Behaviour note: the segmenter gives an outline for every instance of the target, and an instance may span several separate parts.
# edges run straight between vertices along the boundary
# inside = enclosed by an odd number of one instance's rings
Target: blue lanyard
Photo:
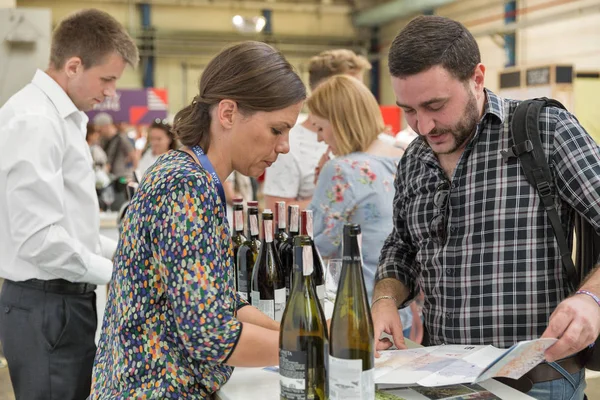
[[[214,168],[206,155],[200,146],[196,145],[191,148],[191,149],[195,154],[199,161],[202,167],[205,168],[212,177],[216,184],[218,191],[220,197],[224,206],[226,205],[226,200],[223,186]]]

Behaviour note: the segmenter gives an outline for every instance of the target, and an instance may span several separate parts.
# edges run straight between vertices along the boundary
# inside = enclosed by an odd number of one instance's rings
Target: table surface
[[[216,398],[220,400],[244,400],[248,399],[275,400],[280,400],[279,374],[262,368],[248,368],[236,367],[230,379],[216,394]],[[502,399],[517,400],[534,399],[497,381],[491,379],[478,384]],[[333,303],[326,301],[324,310],[326,317],[330,318],[333,311]],[[422,400],[427,398],[415,393],[414,397],[403,395],[406,400]],[[407,339],[405,339],[408,348],[422,347],[421,346]]]

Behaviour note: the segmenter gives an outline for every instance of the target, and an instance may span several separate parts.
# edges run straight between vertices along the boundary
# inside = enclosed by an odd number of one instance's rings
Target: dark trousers
[[[17,400],[83,400],[89,396],[91,384],[91,375],[96,348],[94,339],[97,323],[95,299],[95,292],[80,294],[60,294],[32,288],[6,280],[0,293],[0,338],[8,364],[10,377]]]

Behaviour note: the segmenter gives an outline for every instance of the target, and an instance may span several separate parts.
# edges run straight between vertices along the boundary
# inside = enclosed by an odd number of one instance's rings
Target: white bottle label
[[[292,206],[290,210],[291,211],[290,224],[289,230],[292,232],[298,232],[299,230],[299,225],[298,227],[299,221],[299,207],[297,206]]]
[[[279,365],[281,398],[286,399],[302,400],[306,398],[307,353],[300,351],[288,351],[280,348]]]
[[[245,292],[238,291],[239,296],[243,299],[247,301],[249,300],[248,298],[248,294]]]
[[[269,243],[273,242],[273,221],[271,220],[263,220],[264,234],[265,242]]]
[[[244,229],[243,214],[243,210],[238,210],[234,212],[235,223],[235,227],[237,231],[243,231]]]
[[[278,219],[277,223],[280,230],[285,230],[286,226],[285,211],[285,202],[277,202]]]
[[[280,289],[276,289],[274,295],[274,320],[280,323],[285,309],[286,303],[286,291],[285,287]]]
[[[250,215],[250,219],[249,217],[250,223],[250,227],[251,235],[254,236],[258,236],[259,232],[258,227],[258,216],[256,215]]]
[[[261,299],[258,291],[252,291],[251,298],[252,296],[252,306],[256,307],[263,313],[272,319],[278,322],[281,322],[282,316],[285,308],[286,302],[286,288],[274,290],[274,300]]]
[[[362,372],[362,360],[352,360],[337,358],[329,355],[329,400],[374,400],[375,396],[374,369]]]
[[[313,220],[312,211],[310,210],[306,210],[306,232],[308,236],[312,239],[313,239]]]
[[[305,276],[311,275],[313,272],[314,267],[313,262],[313,254],[312,247],[310,246],[304,246],[302,249],[303,274]]]

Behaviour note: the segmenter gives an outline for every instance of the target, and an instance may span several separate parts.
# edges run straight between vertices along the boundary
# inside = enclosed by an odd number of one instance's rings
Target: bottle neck
[[[312,212],[304,211],[303,210],[301,217],[301,222],[300,227],[301,225],[300,234],[302,235],[309,236],[312,240],[313,236],[313,223]]]
[[[278,202],[276,205],[274,213],[275,229],[275,233],[278,234],[280,233],[284,233],[286,229],[285,206],[285,202]]]
[[[259,236],[258,218],[258,214],[257,210],[251,210],[253,211],[249,211],[248,220],[249,230],[249,234],[252,239],[257,239]]]
[[[299,233],[299,218],[298,214],[297,209],[292,209],[292,210],[289,216],[289,235],[293,237],[298,235]]]
[[[243,212],[243,208],[234,208],[234,231],[239,234],[244,232],[244,223]]]
[[[362,263],[362,257],[361,252],[360,239],[361,239],[359,235],[345,235],[343,239],[343,261],[354,262]]]
[[[263,217],[263,234],[264,242],[268,244],[273,242],[273,220],[271,219],[264,219]]]
[[[298,285],[303,286],[308,284],[312,284],[314,265],[313,254],[312,247],[306,237],[299,237],[295,239],[294,252],[294,286]],[[297,245],[298,241],[303,243],[301,245]]]

